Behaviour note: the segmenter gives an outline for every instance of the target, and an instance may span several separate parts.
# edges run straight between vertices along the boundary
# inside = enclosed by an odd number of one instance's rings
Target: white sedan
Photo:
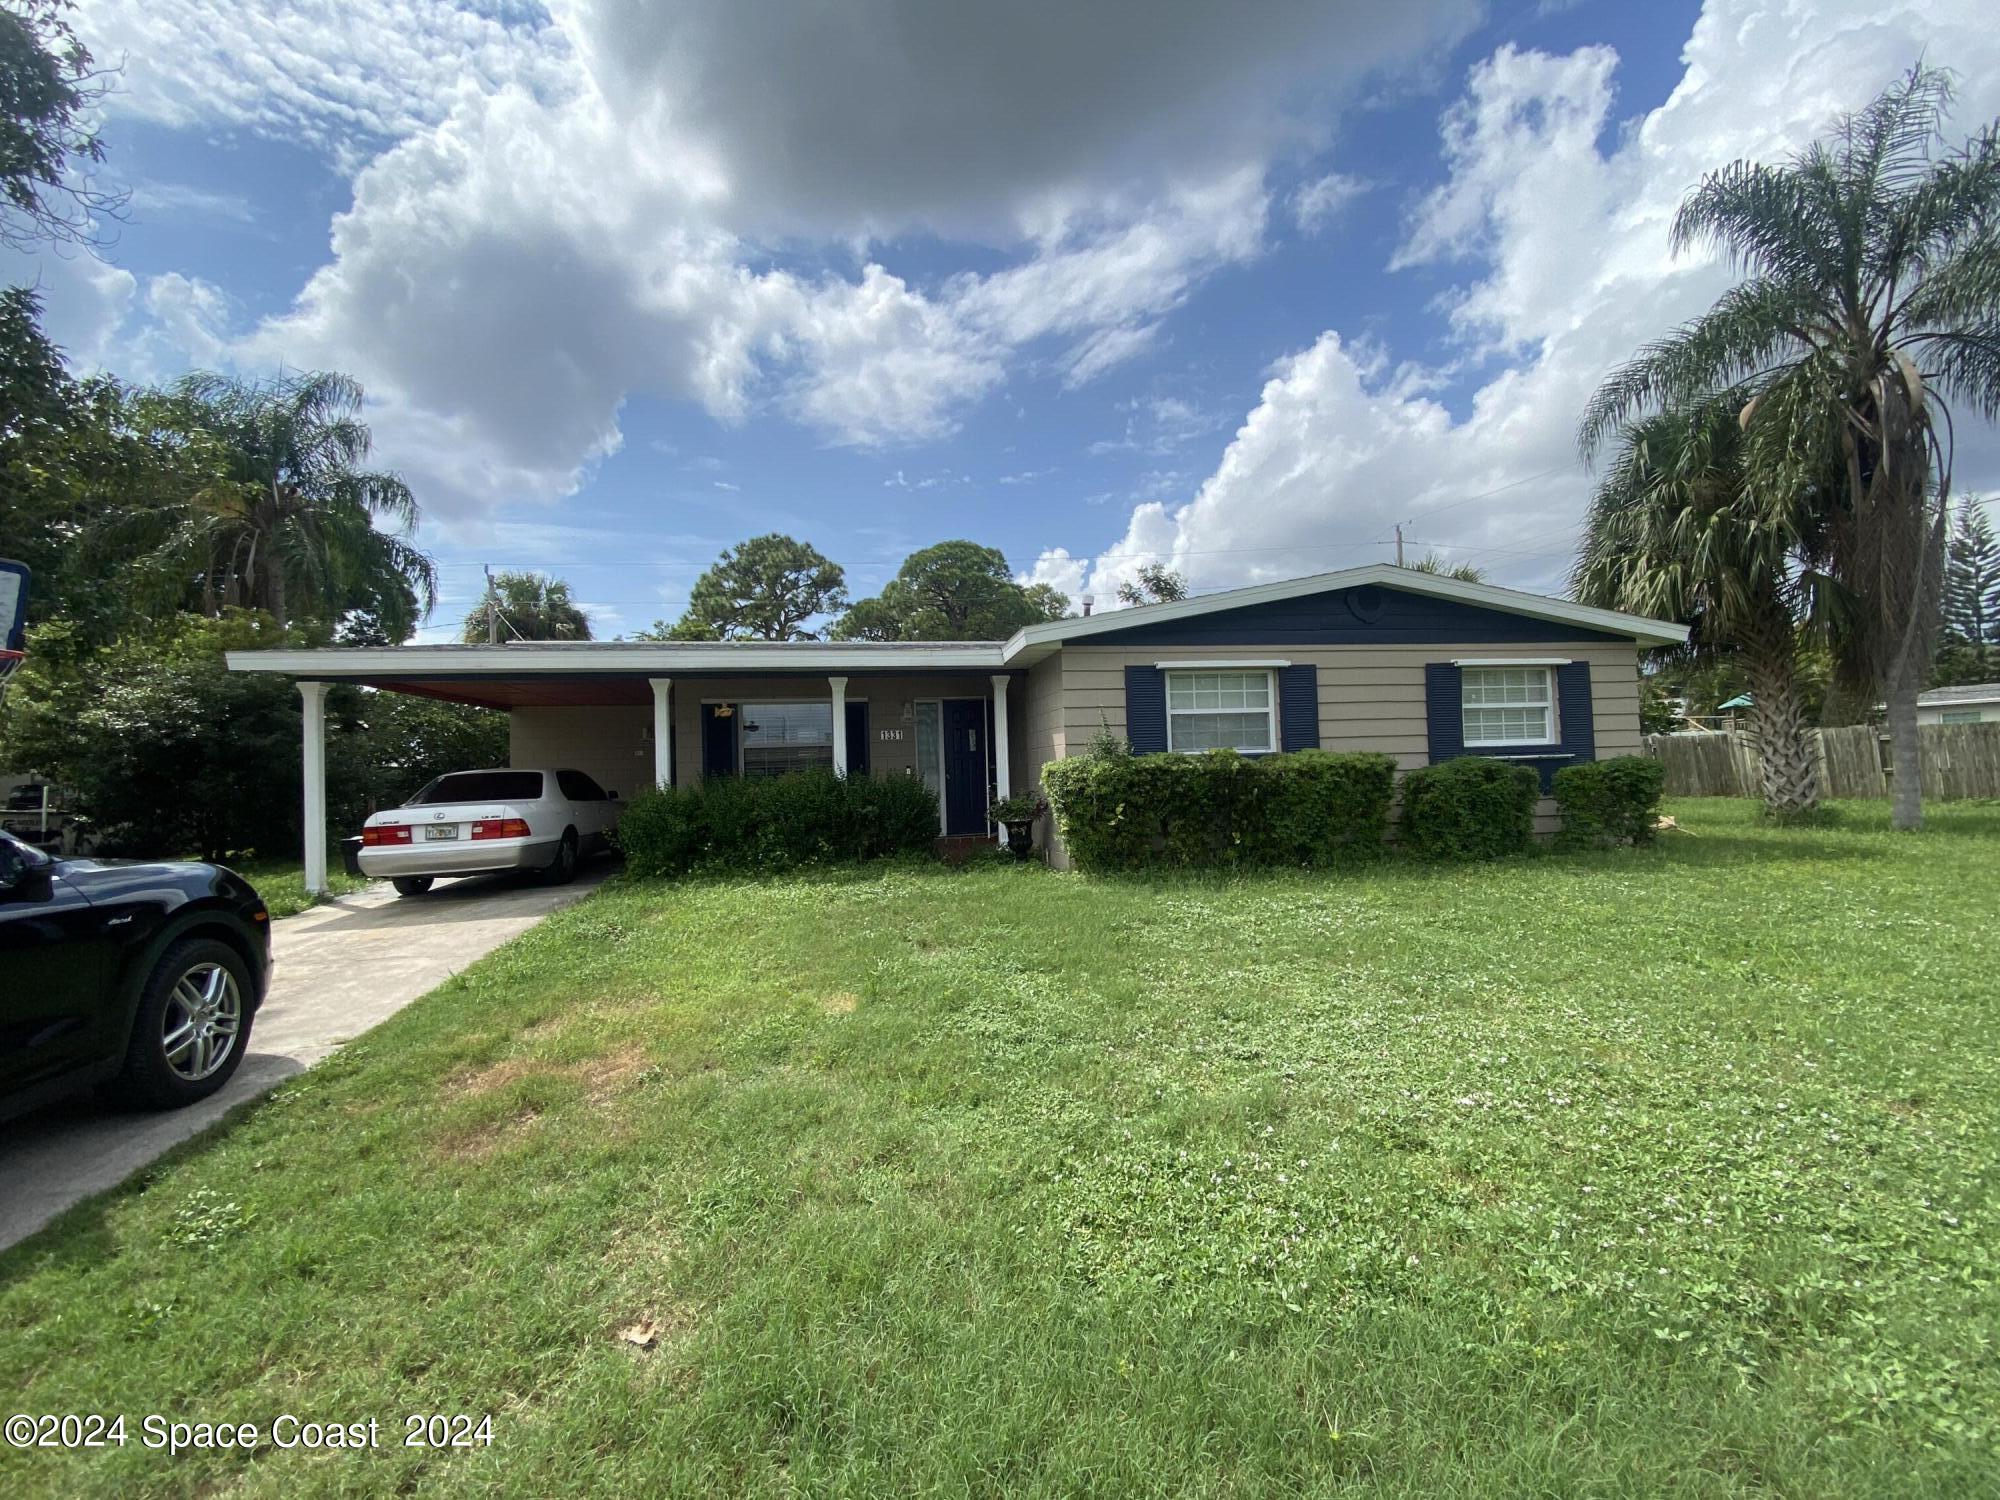
[[[364,825],[358,863],[366,876],[391,879],[400,895],[413,896],[427,892],[436,878],[536,869],[555,884],[573,880],[581,859],[609,847],[609,836],[623,807],[615,792],[607,792],[586,774],[572,769],[493,769],[450,773],[434,779],[403,806],[372,814]]]

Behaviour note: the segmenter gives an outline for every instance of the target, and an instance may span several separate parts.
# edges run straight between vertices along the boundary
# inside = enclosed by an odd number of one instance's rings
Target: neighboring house
[[[508,711],[514,764],[575,766],[623,795],[651,782],[687,785],[716,774],[769,775],[818,764],[849,774],[920,776],[937,794],[941,834],[987,836],[990,798],[1034,786],[1044,763],[1081,752],[1105,729],[1141,753],[1232,748],[1250,754],[1305,749],[1388,752],[1406,769],[1468,753],[1523,759],[1549,776],[1563,763],[1640,751],[1638,650],[1685,642],[1686,627],[1483,584],[1377,565],[1027,627],[1006,641],[939,643],[534,643],[240,651],[228,654],[231,669],[293,674],[305,698],[307,832],[322,834],[324,685],[343,681]]]
[[[1921,693],[1918,699],[1918,724],[1923,725],[1949,725],[2000,722],[2000,682],[1935,689]]]

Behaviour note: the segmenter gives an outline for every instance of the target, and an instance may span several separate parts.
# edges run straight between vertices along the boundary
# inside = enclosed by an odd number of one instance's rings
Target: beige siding
[[[1062,732],[1072,745],[1081,745],[1106,722],[1119,735],[1125,734],[1124,669],[1173,660],[1269,658],[1312,663],[1318,668],[1320,745],[1332,751],[1374,751],[1394,755],[1404,770],[1428,763],[1424,667],[1433,662],[1521,657],[1559,657],[1590,662],[1596,750],[1599,758],[1640,752],[1637,650],[1631,643],[1607,643],[1415,645],[1352,647],[1294,647],[1276,644],[1256,647],[1070,647],[1062,653]],[[1538,808],[1538,832],[1555,829],[1554,802],[1544,797]]]
[[[1424,668],[1428,663],[1458,659],[1521,657],[1563,657],[1591,664],[1595,737],[1600,757],[1639,751],[1637,656],[1633,645],[1617,643],[1506,646],[1490,644],[1366,647],[1319,647],[1147,648],[1070,647],[1063,653],[1064,729],[1073,743],[1085,740],[1107,720],[1115,733],[1125,733],[1124,671],[1127,666],[1175,660],[1264,658],[1314,663],[1318,668],[1321,745],[1328,749],[1381,751],[1395,755],[1406,769],[1428,761]]]
[[[510,715],[510,765],[525,768],[572,768],[584,771],[606,788],[627,799],[651,783],[653,766],[649,708],[641,706],[515,708]]]

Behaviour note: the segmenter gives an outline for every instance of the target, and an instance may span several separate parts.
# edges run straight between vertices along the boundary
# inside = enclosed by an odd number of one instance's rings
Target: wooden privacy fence
[[[1668,796],[1760,796],[1759,755],[1755,734],[1739,730],[1728,733],[1685,733],[1645,736],[1645,753],[1664,762]],[[2000,798],[2000,722],[1968,725],[1930,725],[1919,728],[1923,797],[1938,800]],[[1810,731],[1809,738],[1818,764],[1822,796],[1839,798],[1887,797],[1890,786],[1886,732],[1867,725]]]

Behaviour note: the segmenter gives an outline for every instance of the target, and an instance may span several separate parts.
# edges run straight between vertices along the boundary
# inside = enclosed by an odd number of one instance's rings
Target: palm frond
[[[1638,357],[1613,372],[1591,397],[1579,428],[1578,445],[1588,461],[1608,437],[1638,415],[1677,406],[1693,406],[1721,391],[1750,385],[1808,353],[1813,346],[1807,326],[1819,311],[1809,287],[1754,278],[1726,292],[1707,313],[1643,348]]]

